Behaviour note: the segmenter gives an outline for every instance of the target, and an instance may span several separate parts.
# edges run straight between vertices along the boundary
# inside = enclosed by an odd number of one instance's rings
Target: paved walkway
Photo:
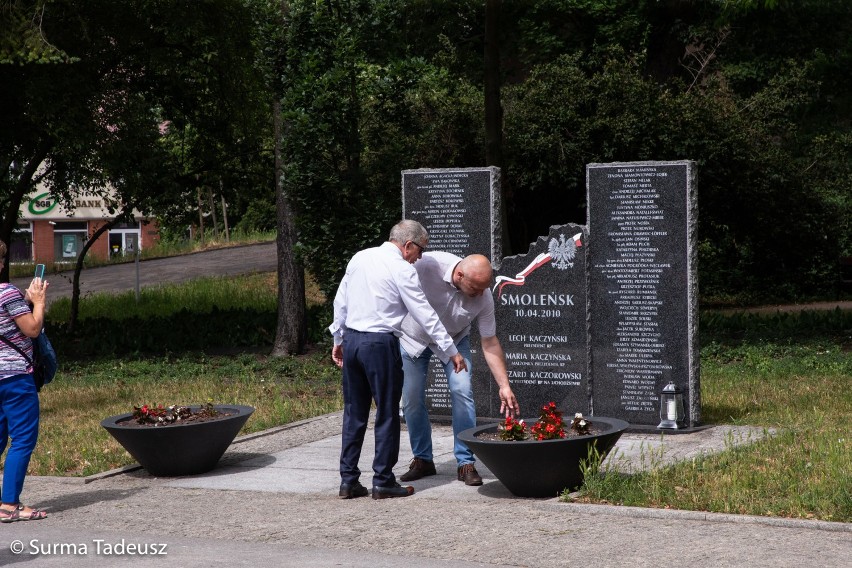
[[[451,431],[447,426],[435,426],[434,443],[438,475],[412,483],[418,491],[411,497],[378,501],[368,498],[341,500],[337,496],[341,414],[334,413],[237,439],[212,473],[184,478],[155,478],[133,467],[85,479],[28,477],[24,500],[50,511],[48,520],[0,525],[0,566],[20,562],[29,568],[52,567],[180,566],[185,567],[235,566],[370,567],[564,566],[585,568],[638,566],[749,567],[848,566],[852,553],[852,524],[715,514],[699,512],[563,503],[555,499],[525,499],[513,497],[482,464],[477,466],[485,481],[482,487],[468,487],[456,480]],[[622,467],[634,467],[653,452],[663,462],[723,449],[726,443],[748,443],[763,434],[747,428],[714,427],[691,434],[669,436],[625,434],[616,446],[615,461]],[[362,481],[369,487],[373,444],[371,427],[361,459]],[[397,474],[406,471],[410,449],[404,434]],[[147,554],[129,552],[129,546],[147,547]]]
[[[121,292],[136,290],[137,284],[141,288],[167,283],[178,283],[204,276],[233,276],[244,274],[277,271],[276,243],[267,243],[230,247],[178,256],[91,268],[82,271],[80,281],[81,296],[101,292]],[[58,298],[71,296],[73,271],[66,271],[55,274],[48,274],[46,278],[50,284],[48,291],[48,302]],[[11,281],[22,290],[26,289],[32,278],[15,278]]]

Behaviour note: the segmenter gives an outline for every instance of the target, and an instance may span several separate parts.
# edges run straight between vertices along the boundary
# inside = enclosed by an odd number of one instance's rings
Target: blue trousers
[[[392,469],[398,461],[400,438],[400,425],[399,406],[402,392],[403,372],[398,338],[390,333],[366,333],[349,330],[344,336],[343,347],[343,385],[344,407],[340,464],[340,475],[343,483],[352,483],[358,480],[361,472],[358,466],[372,400],[376,405],[375,432],[375,453],[373,463],[373,486],[392,486],[397,482]]]
[[[15,504],[19,503],[26,473],[31,456],[37,441],[39,425],[39,400],[32,374],[22,374],[0,380],[0,455],[5,451],[10,436],[12,441],[7,452],[3,469],[2,493],[0,499],[4,503]]]
[[[414,457],[433,462],[432,430],[426,403],[426,390],[429,365],[433,352],[427,347],[419,357],[413,358],[402,348],[401,352],[404,375],[403,398],[403,410],[409,433],[409,438]],[[472,360],[470,348],[470,337],[466,336],[458,342],[457,347],[465,360],[468,369],[457,374],[451,361],[443,365],[451,396],[452,424],[454,436],[454,454],[458,466],[475,463],[475,457],[467,445],[457,437],[460,431],[476,426],[476,413],[472,387]]]

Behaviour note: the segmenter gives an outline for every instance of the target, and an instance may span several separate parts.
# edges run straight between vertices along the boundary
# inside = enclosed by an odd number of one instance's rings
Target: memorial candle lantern
[[[683,391],[670,381],[663,389],[660,398],[660,415],[661,421],[657,428],[661,429],[677,429],[682,428],[685,415],[683,401]]]

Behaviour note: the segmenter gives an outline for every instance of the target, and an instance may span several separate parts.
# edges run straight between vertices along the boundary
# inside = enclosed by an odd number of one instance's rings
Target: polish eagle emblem
[[[548,253],[539,253],[531,263],[514,277],[502,275],[496,277],[493,289],[500,296],[505,286],[523,286],[528,275],[551,261],[556,269],[563,270],[574,266],[572,261],[575,257],[577,248],[582,246],[582,233],[577,233],[568,241],[562,233],[559,241],[553,237],[548,246]]]
[[[573,260],[576,255],[577,247],[582,245],[580,243],[581,234],[578,234],[567,240],[564,234],[559,234],[559,240],[552,238],[549,243],[548,251],[552,259],[554,267],[560,270],[564,270],[573,266]]]

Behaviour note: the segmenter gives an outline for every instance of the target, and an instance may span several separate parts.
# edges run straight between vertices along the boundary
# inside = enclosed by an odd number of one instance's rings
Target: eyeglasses
[[[419,250],[418,257],[422,257],[422,255],[424,251],[424,247],[413,241],[407,241],[410,243],[416,246]]]

